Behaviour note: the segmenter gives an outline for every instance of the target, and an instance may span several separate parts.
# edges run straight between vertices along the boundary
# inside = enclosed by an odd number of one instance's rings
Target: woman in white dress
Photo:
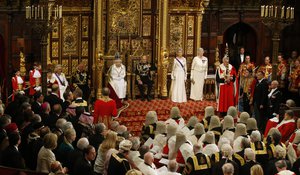
[[[126,86],[127,84],[125,80],[126,73],[126,69],[124,65],[123,66],[122,61],[120,58],[116,58],[118,59],[115,59],[114,64],[110,67],[109,72],[109,78],[110,78],[109,82],[112,87],[117,95],[120,99],[124,99],[126,96]]]
[[[185,81],[187,80],[187,74],[186,57],[185,59],[182,55],[182,49],[179,49],[177,53],[177,57],[174,60],[173,67],[171,75],[171,79],[172,79],[170,94],[171,96],[171,100],[174,102],[183,103],[181,102],[186,102],[187,100],[185,85]]]
[[[203,57],[204,52],[203,48],[199,48],[197,51],[197,55],[193,60],[191,70],[191,78],[190,76],[191,82],[191,91],[190,98],[196,101],[201,100],[202,102],[203,98],[203,93],[204,81],[207,77],[208,61],[208,60],[204,55]]]
[[[64,73],[62,71],[62,67],[59,63],[57,66],[56,64],[54,71],[53,76],[58,83],[59,87],[59,93],[60,93],[59,95],[62,100],[64,100],[64,99],[63,95],[66,90],[68,86],[68,82],[66,78]]]

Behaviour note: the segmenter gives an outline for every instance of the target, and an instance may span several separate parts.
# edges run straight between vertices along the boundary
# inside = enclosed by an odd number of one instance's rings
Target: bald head
[[[271,82],[271,88],[274,89],[278,88],[279,82],[276,80],[275,80]]]
[[[154,160],[153,155],[151,152],[147,152],[144,156],[144,162],[149,165],[153,165],[152,164]]]
[[[57,93],[58,93],[59,89],[59,88],[58,84],[53,84],[52,87],[52,92]]]
[[[177,164],[176,160],[172,159],[174,160],[170,160],[168,164],[168,170],[171,172],[176,172],[178,168],[178,162]]]
[[[102,89],[102,95],[105,96],[109,96],[110,92],[109,88],[106,87]]]

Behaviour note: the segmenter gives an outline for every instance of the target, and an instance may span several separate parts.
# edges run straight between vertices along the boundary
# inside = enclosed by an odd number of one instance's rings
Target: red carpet
[[[130,100],[127,102],[131,105],[130,106],[122,112],[119,118],[117,120],[121,123],[119,124],[124,124],[128,129],[130,131],[135,135],[139,135],[143,124],[145,120],[145,116],[148,111],[152,110],[156,111],[158,116],[158,120],[162,120],[164,121],[169,118],[170,109],[174,106],[178,106],[181,112],[182,117],[186,120],[186,123],[191,116],[196,116],[200,119],[202,119],[204,114],[204,110],[206,106],[213,105],[216,109],[216,102],[214,101],[202,101],[197,102],[193,101],[189,101],[185,103],[175,103],[171,101],[168,99],[166,100],[156,99],[149,102],[148,101],[134,100],[135,101]]]

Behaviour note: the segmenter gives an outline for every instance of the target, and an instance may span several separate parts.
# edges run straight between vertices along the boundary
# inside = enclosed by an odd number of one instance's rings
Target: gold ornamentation
[[[118,50],[117,40],[116,39],[111,39],[109,40],[109,44],[108,48],[109,46],[108,55],[113,55],[117,52],[115,51],[119,51]]]
[[[51,61],[53,65],[56,65],[60,62],[56,59],[52,59],[52,61]]]
[[[150,36],[151,34],[151,16],[149,15],[144,15],[143,18],[143,36]]]
[[[120,43],[120,49],[121,53],[125,52],[129,50],[130,50],[130,44],[128,40],[129,39],[123,39],[125,40],[121,40]]]
[[[169,3],[170,8],[186,8],[184,9],[189,8],[199,8],[201,0],[170,0]]]
[[[183,36],[185,24],[185,16],[171,16],[170,19],[170,51],[171,53],[175,53],[178,48],[183,48]]]
[[[187,43],[187,54],[192,55],[193,55],[194,44],[194,40],[188,40]]]
[[[68,67],[69,60],[67,59],[62,59],[62,65],[61,63],[62,67],[62,72],[66,75],[68,75],[69,71],[68,73],[69,70],[68,69],[69,65]]]
[[[72,68],[71,72],[75,72],[77,68],[78,64],[78,60],[76,59],[72,59],[72,61],[71,59],[72,65],[71,70]]]
[[[194,16],[188,16],[188,36],[194,36]]]
[[[82,41],[82,54],[80,54],[84,57],[87,57],[88,55],[88,41]]]
[[[52,38],[58,38],[59,36],[59,29],[58,25],[55,25],[52,31]]]
[[[89,29],[89,20],[88,16],[83,16],[82,19],[82,37],[88,37],[89,31],[88,33]]]
[[[151,9],[151,1],[153,0],[143,0],[143,9]]]
[[[143,39],[143,46],[141,46],[145,49],[143,50],[150,50],[151,52],[152,48],[152,44],[151,39]]]
[[[221,63],[220,62],[219,55],[219,51],[218,44],[216,49],[215,56],[215,61],[214,66],[215,64],[215,69],[217,69]]]
[[[132,55],[135,56],[142,56],[142,54],[144,54],[143,40],[141,37],[140,39],[132,40],[132,51],[133,51]]]
[[[109,20],[108,18],[110,28],[109,32],[113,34],[125,34],[138,35],[139,33],[140,22],[141,2],[140,0],[110,0],[109,3]]]
[[[26,63],[25,57],[22,51],[21,50],[19,56],[20,54],[20,73],[22,77],[23,75],[23,78],[26,74],[26,67],[25,63]]]
[[[52,42],[52,47],[51,51],[52,53],[52,57],[58,57],[58,51],[59,49],[58,44],[59,46],[58,42]]]
[[[78,17],[76,16],[66,16],[68,17],[63,17],[63,54],[64,56],[73,55],[78,55],[77,49],[78,47],[78,40],[77,36],[78,32]]]
[[[172,67],[173,66],[169,66],[169,57],[168,53],[166,49],[165,48],[161,54],[161,61],[162,69],[161,88],[161,94],[163,97],[167,97],[168,95],[167,84],[168,68],[168,67]]]

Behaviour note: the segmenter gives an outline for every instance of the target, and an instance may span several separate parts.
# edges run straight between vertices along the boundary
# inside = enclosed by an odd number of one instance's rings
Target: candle
[[[291,10],[291,19],[294,19],[294,7],[292,7]]]
[[[60,6],[59,11],[59,18],[62,18],[62,6]]]
[[[276,5],[275,10],[274,17],[277,18],[277,7]]]
[[[37,7],[34,8],[35,14],[35,19],[37,19],[37,11],[38,13]]]
[[[283,6],[281,9],[281,18],[284,18],[284,11],[285,7]]]
[[[271,17],[275,16],[274,15],[274,8],[272,4],[271,9]]]
[[[40,6],[38,4],[37,11],[37,18],[41,17],[40,16]]]
[[[41,8],[41,18],[43,21],[44,16],[43,11],[43,5]]]
[[[268,17],[269,13],[269,6],[266,6],[265,17]]]
[[[52,12],[51,5],[49,5],[48,8],[48,20],[50,21],[51,20],[51,16]]]
[[[286,11],[286,19],[289,19],[290,17],[290,10],[291,12],[290,7],[288,7]]]
[[[261,17],[264,17],[265,7],[265,5],[262,5],[261,8]]]
[[[34,6],[32,4],[31,11],[31,16],[33,19],[34,15]]]

